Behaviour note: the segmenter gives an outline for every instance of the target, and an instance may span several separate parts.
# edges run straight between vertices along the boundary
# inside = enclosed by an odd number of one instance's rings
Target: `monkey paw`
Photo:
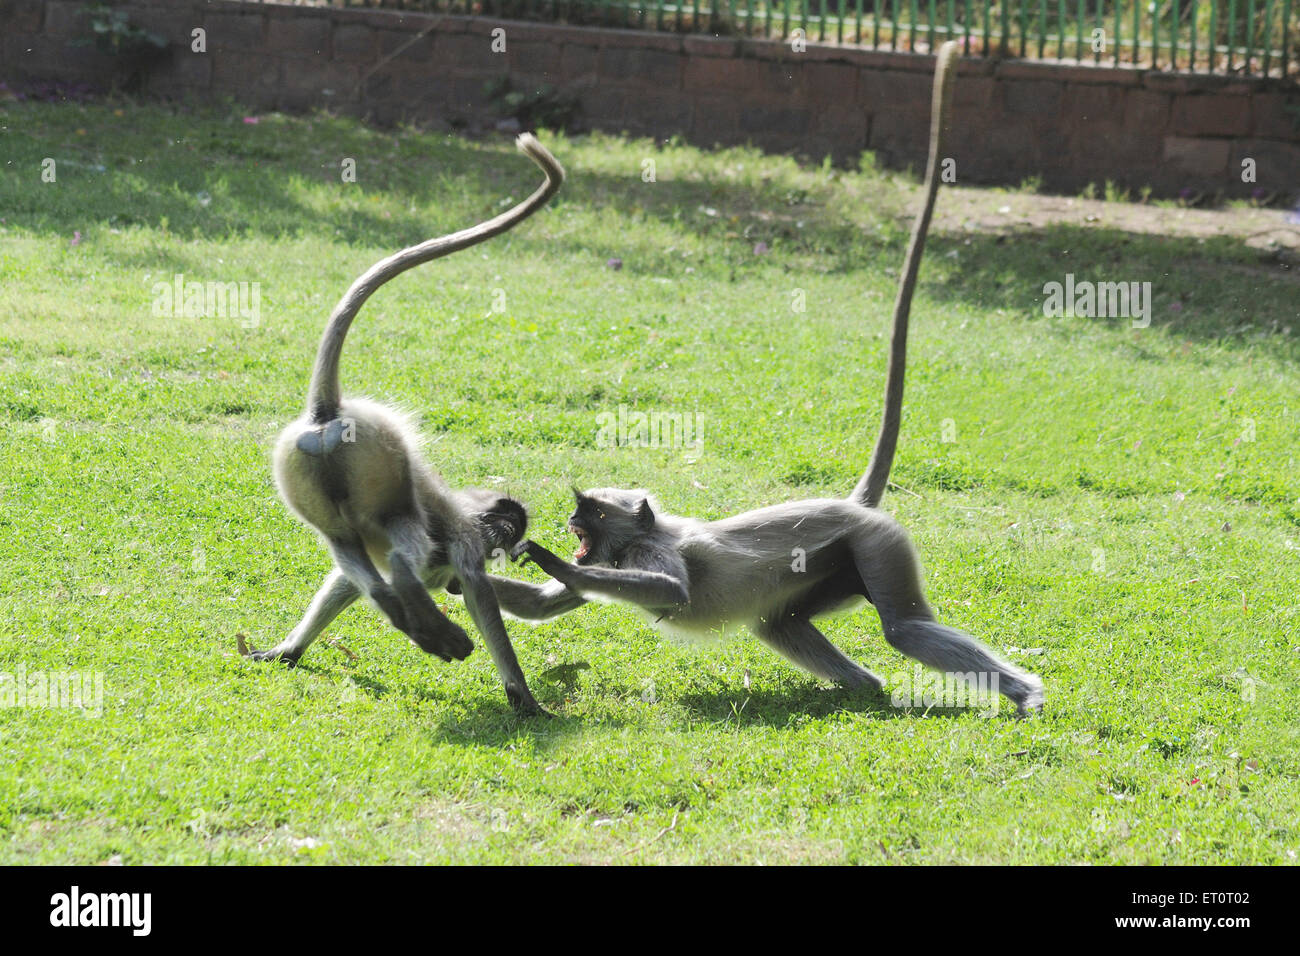
[[[436,656],[446,662],[466,659],[472,652],[475,646],[462,627],[439,614],[418,622],[405,632],[420,649]]]
[[[529,539],[523,542],[514,549],[512,553],[520,564],[526,564],[528,560],[534,561],[542,571],[565,584],[569,578],[570,565],[565,561],[543,546]]]
[[[267,650],[250,650],[247,656],[252,660],[260,662],[270,661],[283,663],[290,668],[296,667],[302,652],[290,651],[278,651],[274,648]]]
[[[530,691],[525,687],[521,689],[513,687],[506,687],[507,698],[517,717],[524,718],[536,718],[551,719],[555,716],[542,707],[532,696]]]

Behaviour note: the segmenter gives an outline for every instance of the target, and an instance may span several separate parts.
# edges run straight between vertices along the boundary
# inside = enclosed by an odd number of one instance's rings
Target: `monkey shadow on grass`
[[[688,694],[676,699],[676,703],[689,712],[693,719],[713,723],[746,726],[762,725],[784,727],[794,718],[804,717],[822,719],[841,712],[879,720],[921,717],[952,717],[960,715],[961,710],[936,708],[929,710],[894,706],[887,692],[825,688],[815,685],[806,685],[763,690],[752,690],[741,696],[726,690]]]
[[[440,742],[460,745],[501,746],[521,737],[531,737],[540,749],[558,743],[566,738],[580,734],[585,728],[585,722],[577,717],[565,715],[549,697],[546,685],[538,686],[540,702],[552,716],[520,717],[513,712],[497,687],[493,696],[484,701],[464,706],[460,712],[442,719],[428,727],[429,734]],[[380,680],[354,672],[348,676],[357,690],[377,700],[399,693],[414,697],[417,701],[439,704],[447,704],[453,695],[429,688],[398,692]],[[333,672],[299,663],[298,668],[307,672],[328,676]],[[601,724],[621,726],[624,722],[607,716],[601,719]]]

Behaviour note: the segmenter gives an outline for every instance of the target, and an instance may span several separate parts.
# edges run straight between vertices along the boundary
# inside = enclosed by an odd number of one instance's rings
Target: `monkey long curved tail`
[[[564,182],[565,174],[560,164],[530,133],[518,135],[515,145],[544,171],[547,180],[526,199],[500,215],[475,226],[412,246],[378,262],[355,281],[333,311],[322,337],[309,386],[307,410],[315,424],[324,424],[337,417],[341,395],[338,370],[342,346],[352,321],[371,294],[386,282],[410,268],[482,242],[510,229],[546,204]]]
[[[895,453],[900,425],[910,307],[939,184],[939,165],[943,161],[945,136],[958,56],[958,42],[948,41],[938,51],[932,100],[930,139],[923,206],[915,221],[905,259],[904,269],[894,310],[883,414],[880,430],[868,469],[851,494],[851,499],[867,507],[876,507],[883,496]]]

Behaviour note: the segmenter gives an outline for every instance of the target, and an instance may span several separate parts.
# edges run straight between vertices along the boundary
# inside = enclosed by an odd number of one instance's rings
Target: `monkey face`
[[[580,545],[574,554],[574,562],[580,565],[615,565],[626,550],[640,537],[653,528],[654,516],[645,492],[636,490],[600,489],[584,492],[575,489],[576,507],[568,522],[568,529],[577,536]]]
[[[520,501],[494,491],[483,489],[464,489],[457,493],[463,508],[475,522],[480,532],[486,551],[489,555],[499,548],[508,551],[524,538],[528,521],[527,511]]]

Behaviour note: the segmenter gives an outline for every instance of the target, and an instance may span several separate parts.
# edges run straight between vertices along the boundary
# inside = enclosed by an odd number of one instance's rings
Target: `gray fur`
[[[495,549],[510,549],[523,537],[528,518],[522,504],[487,490],[452,491],[423,459],[411,423],[396,410],[368,400],[340,395],[338,368],[344,338],[361,305],[377,288],[406,269],[473,245],[504,232],[546,204],[565,178],[559,163],[530,135],[522,134],[517,145],[545,172],[546,180],[529,198],[485,223],[408,248],[377,263],[353,284],[332,314],[320,344],[303,416],[288,426],[278,440],[273,456],[276,483],[287,506],[322,537],[338,567],[318,592],[302,622],[274,649],[253,653],[255,659],[294,662],[337,614],[363,593],[421,649],[448,661],[468,657],[474,646],[462,628],[444,616],[428,589],[453,588],[461,592],[476,628],[484,636],[511,705],[520,713],[544,713],[530,692],[505,629],[493,587],[483,569],[485,557]],[[540,596],[533,599],[534,606],[546,605]]]
[[[590,598],[617,600],[636,605],[661,629],[700,635],[725,633],[729,626],[744,625],[794,663],[817,676],[850,687],[881,687],[880,679],[836,649],[811,621],[864,599],[875,604],[887,642],[903,653],[944,672],[985,674],[1022,712],[1042,706],[1042,681],[1002,659],[967,634],[937,622],[925,598],[916,554],[902,525],[880,511],[841,499],[819,499],[776,505],[710,523],[653,511],[644,492],[601,489],[579,494],[570,526],[591,548],[577,563],[567,562],[531,540],[515,549],[567,588]]]

